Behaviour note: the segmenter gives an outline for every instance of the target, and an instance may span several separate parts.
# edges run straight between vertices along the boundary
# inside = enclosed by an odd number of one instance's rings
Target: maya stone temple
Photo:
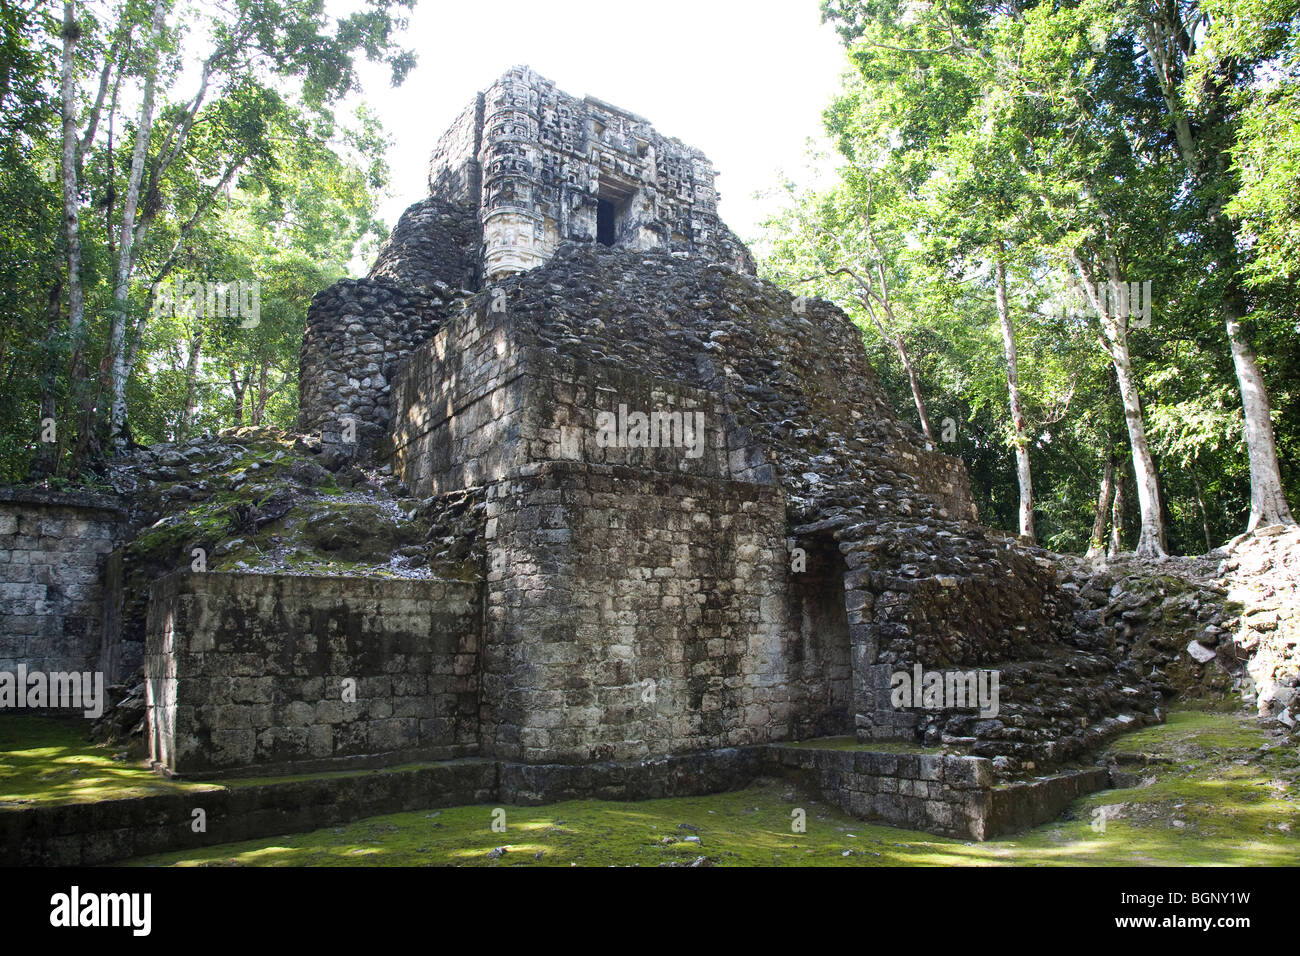
[[[1077,794],[1107,786],[1105,769],[1077,769],[1111,735],[1161,718],[1162,680],[1148,657],[1147,619],[1105,579],[979,523],[963,463],[933,448],[893,410],[868,361],[860,330],[831,302],[802,298],[758,277],[751,253],[719,218],[715,171],[703,153],[658,131],[645,119],[592,97],[572,97],[527,67],[512,68],[472,100],[436,143],[425,197],[406,209],[366,279],[343,280],[315,295],[301,349],[299,434],[287,446],[261,446],[249,435],[141,450],[121,502],[45,501],[39,521],[100,542],[84,579],[8,659],[99,666],[120,683],[138,671],[148,749],[161,772],[203,778],[427,763],[416,800],[541,802],[577,796],[628,798],[714,792],[769,774],[796,775],[857,816],[977,838],[1052,817]],[[820,736],[915,746],[822,750],[785,746]],[[982,694],[996,676],[994,707]]]

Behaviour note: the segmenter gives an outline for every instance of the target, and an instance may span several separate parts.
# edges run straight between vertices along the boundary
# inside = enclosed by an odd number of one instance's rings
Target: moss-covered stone
[[[491,830],[493,805],[476,805],[382,816],[303,834],[136,860],[142,865],[335,865],[570,866],[744,865],[909,866],[954,865],[1294,865],[1300,862],[1300,756],[1249,717],[1203,712],[1175,712],[1167,723],[1120,737],[1112,750],[1172,761],[1154,767],[1141,787],[1101,792],[1075,802],[1063,819],[1014,836],[975,843],[864,823],[773,780],[714,796],[633,802],[571,801],[546,807],[505,807],[506,833]],[[792,833],[792,810],[806,810],[806,833]]]

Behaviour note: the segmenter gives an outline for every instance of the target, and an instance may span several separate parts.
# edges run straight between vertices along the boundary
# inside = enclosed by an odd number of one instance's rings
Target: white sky
[[[721,217],[743,238],[751,241],[776,200],[757,200],[753,193],[775,187],[781,170],[803,184],[813,175],[806,168],[807,139],[823,143],[821,114],[837,90],[846,58],[832,27],[821,25],[817,0],[661,0],[651,3],[616,0],[495,0],[491,3],[419,0],[400,42],[417,53],[420,61],[401,87],[392,89],[387,71],[365,63],[362,75],[366,102],[376,111],[394,143],[387,157],[392,172],[391,194],[380,210],[390,229],[406,207],[425,196],[427,160],[438,136],[473,97],[513,64],[527,64],[573,96],[592,95],[649,119],[660,132],[703,150],[718,172]]]

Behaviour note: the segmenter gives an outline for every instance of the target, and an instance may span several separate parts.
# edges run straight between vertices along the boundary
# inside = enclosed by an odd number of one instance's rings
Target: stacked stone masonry
[[[139,666],[139,659],[119,660],[113,657],[116,617],[110,555],[122,538],[124,513],[119,504],[106,496],[0,488],[0,671],[13,671],[19,664],[43,673],[100,670],[113,674]]]
[[[360,578],[181,572],[167,577],[152,589],[146,667],[151,759],[171,773],[214,775],[234,770],[324,767],[361,762],[457,757],[478,752],[479,589],[464,582],[402,581]]]
[[[954,833],[970,833],[988,808],[969,807],[965,776],[1053,765],[1080,758],[1115,731],[1157,718],[1157,695],[1117,648],[1115,628],[1088,604],[1079,578],[1045,553],[978,525],[965,469],[898,419],[869,364],[859,329],[832,303],[799,299],[754,275],[752,257],[718,219],[713,169],[702,155],[614,106],[568,96],[526,68],[513,69],[475,99],[440,140],[430,165],[429,197],[406,212],[367,279],[341,282],[315,297],[302,349],[300,426],[371,465],[388,468],[421,503],[412,513],[452,524],[463,574],[454,581],[177,576],[157,588],[149,625],[151,720],[158,762],[182,773],[470,753],[524,767],[576,767],[724,752],[811,736],[856,734],[860,740],[910,738],[967,753],[935,779],[879,770],[838,777],[846,808]],[[982,715],[971,705],[899,710],[891,700],[891,675],[919,664],[928,669],[996,669],[1001,675],[1000,712]],[[356,673],[363,681],[365,708],[340,716],[329,684]],[[652,441],[631,440],[630,414],[655,422]]]

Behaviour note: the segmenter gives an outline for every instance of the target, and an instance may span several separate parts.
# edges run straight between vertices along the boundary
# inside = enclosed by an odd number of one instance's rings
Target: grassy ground
[[[1186,712],[1172,714],[1167,725],[1139,730],[1116,741],[1113,750],[1152,762],[1131,767],[1142,779],[1142,786],[1099,793],[1078,801],[1063,819],[1025,833],[980,844],[863,823],[798,793],[781,781],[763,781],[741,791],[705,797],[634,802],[575,801],[534,808],[504,807],[505,833],[492,831],[493,806],[471,806],[373,817],[347,826],[136,860],[137,865],[470,865],[474,866],[735,865],[1283,865],[1300,863],[1300,758],[1293,747],[1282,747],[1250,719],[1239,715]],[[792,833],[791,811],[806,810],[806,833]]]
[[[5,715],[0,721],[0,807],[35,803],[56,804],[150,795],[155,793],[211,789],[208,785],[169,781],[151,772],[143,762],[119,758],[118,750],[85,742],[86,722],[26,715]]]

